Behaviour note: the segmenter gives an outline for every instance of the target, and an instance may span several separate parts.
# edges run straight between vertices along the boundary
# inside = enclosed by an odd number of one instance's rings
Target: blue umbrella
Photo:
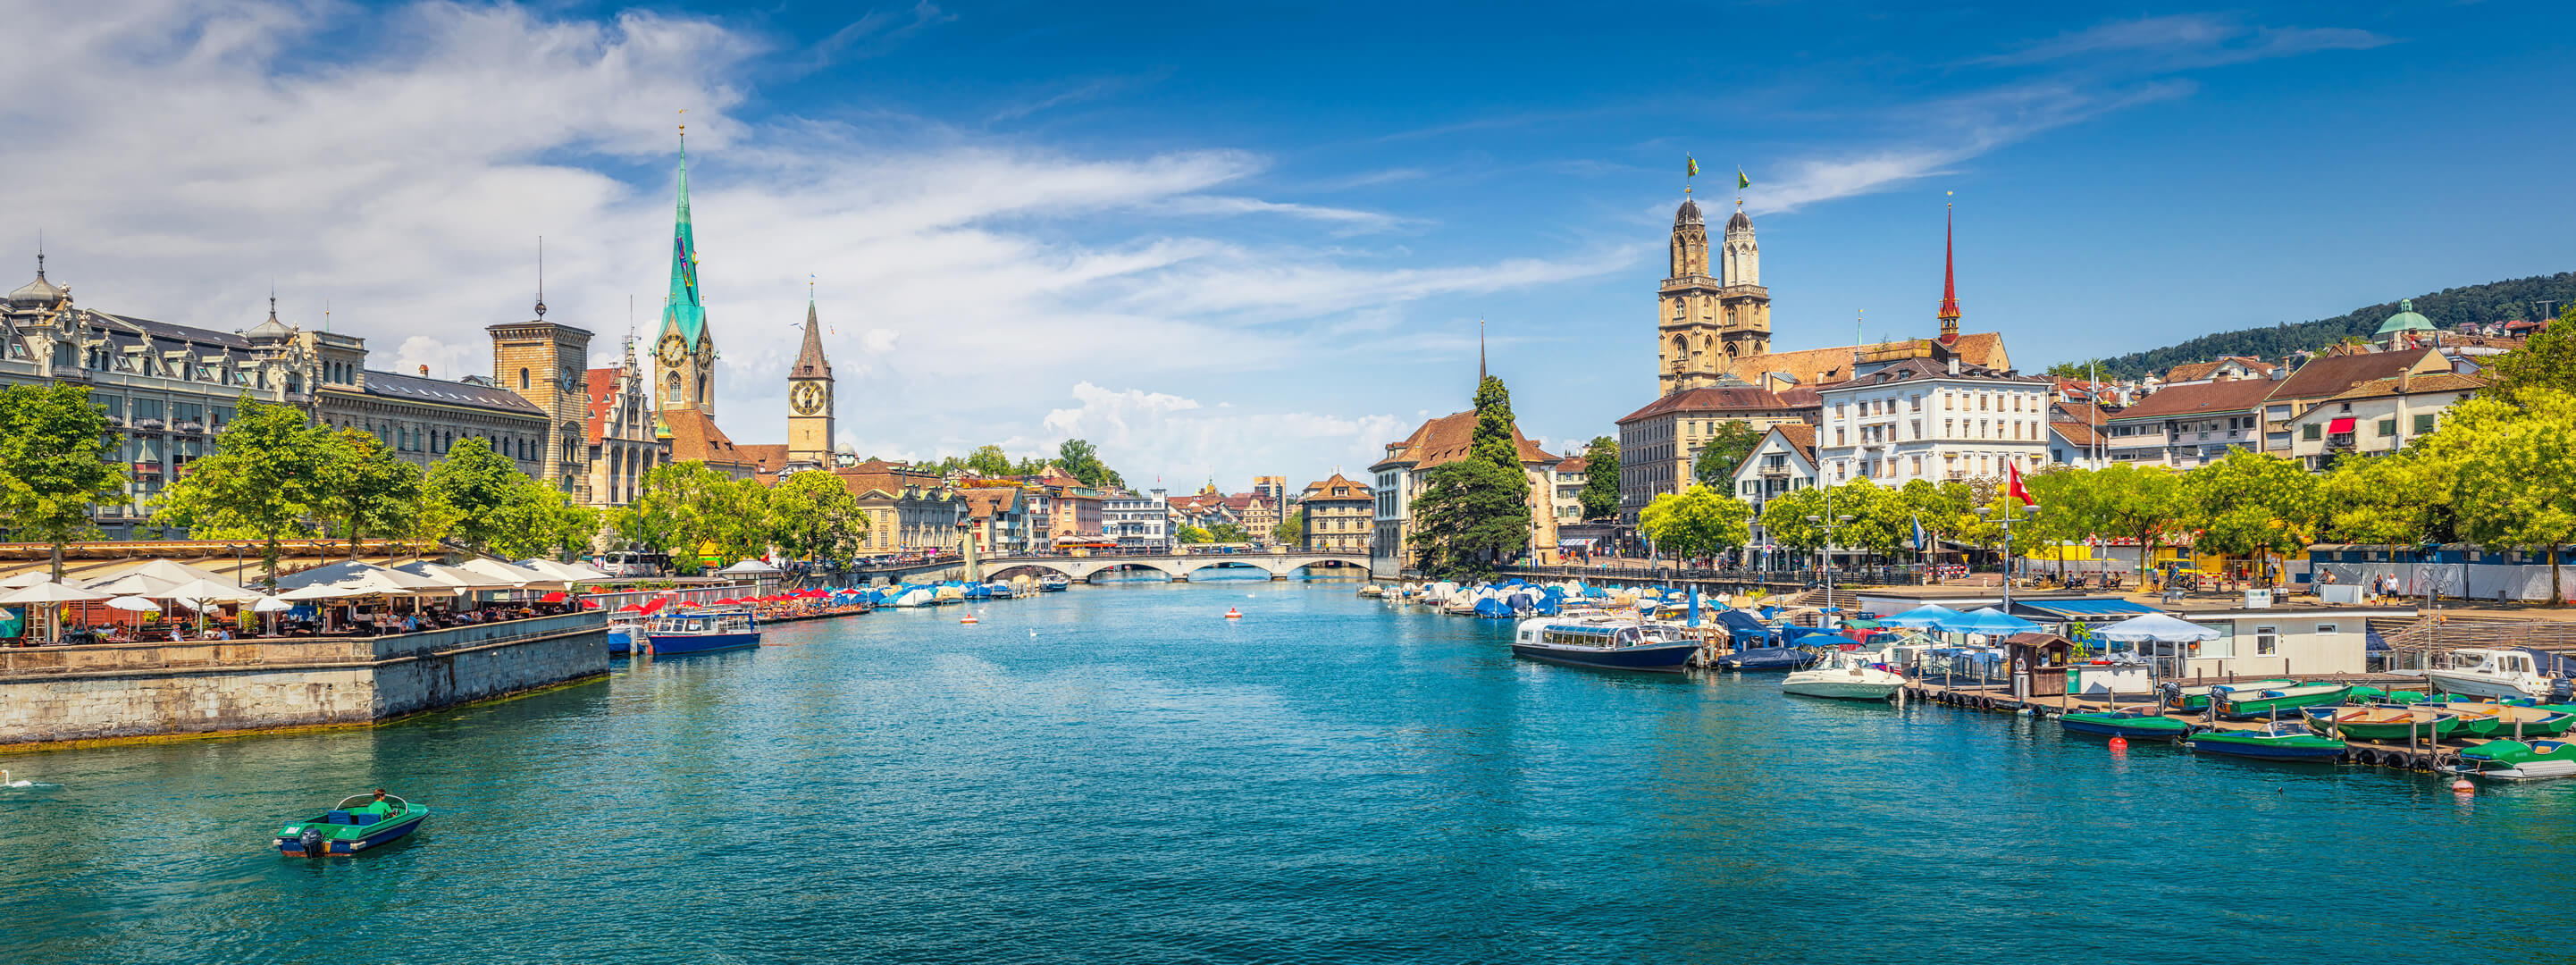
[[[1879,620],[1880,625],[1916,628],[1937,627],[1942,619],[1963,616],[1959,612],[1936,604],[1928,604]]]
[[[1990,606],[1934,624],[1940,629],[1950,632],[1969,633],[1990,636],[2001,636],[2039,631],[2042,627],[2034,622],[2012,616]]]

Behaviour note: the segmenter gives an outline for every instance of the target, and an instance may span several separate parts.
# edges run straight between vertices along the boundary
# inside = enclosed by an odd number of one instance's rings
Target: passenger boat
[[[1801,669],[1814,664],[1819,658],[1815,652],[1795,648],[1761,647],[1742,650],[1720,655],[1713,662],[1721,668],[1743,672],[1784,671]]]
[[[2576,744],[2562,741],[2535,741],[2527,743],[2508,739],[2493,741],[2461,751],[2457,763],[2444,765],[2439,769],[2456,774],[2503,780],[2524,780],[2576,776]]]
[[[1886,669],[1866,655],[1859,653],[1837,653],[1825,665],[1792,672],[1783,677],[1780,685],[1784,693],[1835,699],[1881,701],[1889,700],[1906,683],[1903,675]]]
[[[2460,716],[2427,706],[2357,705],[2338,705],[2301,708],[2301,712],[2310,724],[2347,740],[2402,741],[2411,738],[2437,738],[2450,736],[2461,724]]]
[[[2543,700],[2561,698],[2570,685],[2567,678],[2550,676],[2546,671],[2548,657],[2528,648],[2497,649],[2465,648],[2454,652],[2454,662],[2466,661],[2465,665],[2425,671],[2427,681],[2443,692],[2490,698],[2529,698]]]
[[[2208,708],[2212,691],[2223,686],[2270,688],[2297,686],[2301,682],[2291,679],[2252,680],[2234,684],[2217,684],[2193,686],[2185,686],[2169,681],[2162,686],[2163,704],[2168,711],[2202,711]]]
[[[345,798],[324,814],[283,827],[276,835],[275,846],[287,857],[322,857],[328,855],[346,855],[391,842],[416,830],[429,814],[429,808],[391,795],[360,794]],[[351,807],[352,802],[365,802],[357,807]]]
[[[2448,703],[2429,705],[2458,716],[2462,730],[2471,736],[2499,738],[2526,737],[2555,737],[2576,726],[2576,715],[2537,706],[2486,701],[2455,701]]]
[[[1069,577],[1051,574],[1038,579],[1035,586],[1039,592],[1063,592],[1069,588],[1071,581]]]
[[[2346,742],[2314,734],[2304,722],[2276,721],[2253,730],[2239,731],[2210,730],[2194,734],[2185,739],[2185,744],[2196,752],[2276,760],[2340,760],[2346,752]]]
[[[2196,729],[2188,721],[2164,716],[2149,707],[2127,707],[2095,712],[2076,712],[2064,714],[2058,719],[2062,729],[2073,732],[2127,738],[2152,739],[2171,741],[2189,736]]]
[[[749,611],[730,610],[718,611],[694,610],[681,613],[656,616],[648,623],[647,636],[652,652],[658,656],[665,656],[758,646],[762,635]]]
[[[647,619],[639,614],[619,613],[610,615],[607,627],[607,651],[612,655],[631,654],[637,649],[635,644],[642,636]]]
[[[2350,686],[2342,684],[2314,684],[2283,687],[2217,686],[2211,692],[2211,701],[2219,715],[2239,719],[2273,716],[2307,707],[2340,704],[2349,696]]]
[[[1699,645],[1678,628],[1664,625],[1535,617],[1518,623],[1511,649],[1516,656],[1554,663],[1612,669],[1670,672],[1683,672]]]

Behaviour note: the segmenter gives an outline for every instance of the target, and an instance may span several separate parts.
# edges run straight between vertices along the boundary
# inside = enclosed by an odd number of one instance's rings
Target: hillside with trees
[[[2361,308],[2332,318],[2210,334],[2163,348],[2100,359],[2103,379],[2127,379],[2162,373],[2178,364],[2208,361],[2224,356],[2252,356],[2272,361],[2296,351],[2321,349],[2353,337],[2369,338],[2398,307],[2394,301]],[[2462,323],[2486,324],[2541,318],[2541,302],[2555,302],[2547,310],[2552,315],[2576,302],[2576,271],[2453,288],[2412,297],[2414,309],[2445,330]],[[2084,363],[2076,360],[2050,369],[2079,375]]]

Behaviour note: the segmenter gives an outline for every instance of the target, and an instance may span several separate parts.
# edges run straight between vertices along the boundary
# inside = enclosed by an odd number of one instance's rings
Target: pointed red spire
[[[1945,344],[1955,342],[1958,336],[1958,321],[1962,315],[1956,298],[1951,220],[1949,208],[1945,205],[1945,246],[1944,293],[1937,317],[1940,321],[1940,340]]]

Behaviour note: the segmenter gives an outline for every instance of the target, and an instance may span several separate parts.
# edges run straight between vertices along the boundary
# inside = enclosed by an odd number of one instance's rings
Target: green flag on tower
[[[1739,166],[1739,175],[1738,179],[1739,183],[1739,190],[1749,187],[1750,183]]]
[[[1694,176],[1698,173],[1698,168],[1694,157],[1686,155],[1686,177]]]

